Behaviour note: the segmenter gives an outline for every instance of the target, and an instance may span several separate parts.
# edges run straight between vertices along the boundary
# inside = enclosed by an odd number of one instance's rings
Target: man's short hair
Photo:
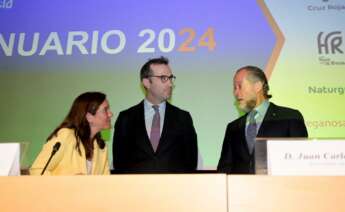
[[[151,68],[150,68],[152,64],[162,64],[167,65],[169,64],[169,60],[166,58],[162,56],[158,58],[153,58],[148,60],[142,67],[140,71],[140,77],[141,81],[145,78],[149,77],[152,73],[152,72]]]
[[[263,70],[258,67],[254,66],[244,66],[236,71],[236,73],[237,73],[242,70],[246,70],[248,73],[248,80],[252,82],[258,82],[258,81],[262,82],[263,86],[263,90],[264,96],[268,99],[272,97],[272,95],[268,94],[269,88],[268,81],[265,74]]]

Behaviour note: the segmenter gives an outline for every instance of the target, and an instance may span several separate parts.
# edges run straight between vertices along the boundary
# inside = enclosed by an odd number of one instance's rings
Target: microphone
[[[58,142],[54,144],[53,149],[51,153],[51,155],[48,160],[44,168],[41,173],[41,175],[43,175],[46,169],[52,158],[59,149],[61,145],[61,144],[62,143]]]

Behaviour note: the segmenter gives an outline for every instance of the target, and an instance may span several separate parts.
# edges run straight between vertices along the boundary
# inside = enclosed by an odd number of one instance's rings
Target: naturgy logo
[[[13,0],[0,0],[0,9],[11,9],[13,6]]]
[[[334,31],[329,33],[324,36],[324,32],[320,32],[317,37],[318,50],[319,54],[330,54],[328,53],[334,54],[339,53],[343,54],[343,50],[340,48],[342,43],[342,36],[340,31]]]

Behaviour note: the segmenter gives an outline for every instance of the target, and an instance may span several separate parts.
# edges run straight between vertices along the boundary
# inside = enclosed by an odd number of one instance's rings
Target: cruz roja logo
[[[342,32],[340,31],[334,31],[327,33],[323,32],[319,32],[317,36],[317,42],[319,57],[319,62],[324,65],[345,65],[345,61],[339,61],[333,60],[338,56],[344,54],[344,50],[342,48],[343,39]]]
[[[0,9],[9,9],[13,7],[13,0],[0,0]]]

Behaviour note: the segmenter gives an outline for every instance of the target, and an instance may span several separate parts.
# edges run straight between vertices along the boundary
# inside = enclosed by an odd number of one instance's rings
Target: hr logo
[[[342,36],[340,31],[333,31],[323,36],[324,32],[320,32],[317,37],[318,49],[319,54],[323,54],[323,53],[327,54],[332,53],[332,54],[339,53],[343,54],[343,50],[340,47],[342,43]]]
[[[13,0],[0,0],[0,9],[11,9],[13,6]]]

